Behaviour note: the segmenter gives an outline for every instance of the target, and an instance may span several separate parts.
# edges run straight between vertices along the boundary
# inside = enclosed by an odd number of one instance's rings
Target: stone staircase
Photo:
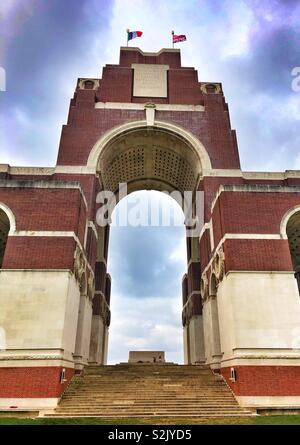
[[[194,417],[212,418],[234,416],[247,416],[251,414],[240,407],[221,376],[213,374],[208,366],[192,366],[169,364],[121,364],[112,366],[91,366],[84,369],[84,374],[75,377],[65,392],[57,409],[46,417],[96,417],[109,418],[168,417],[187,418]]]

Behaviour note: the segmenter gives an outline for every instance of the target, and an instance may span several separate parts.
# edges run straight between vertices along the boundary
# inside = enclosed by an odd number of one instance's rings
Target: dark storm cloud
[[[300,64],[300,54],[299,50],[300,44],[300,32],[287,27],[284,27],[257,39],[253,42],[250,41],[250,53],[242,57],[235,57],[230,60],[226,60],[225,77],[231,78],[231,82],[233,82],[249,94],[256,94],[262,92],[273,95],[280,96],[286,95],[291,93],[291,69]]]
[[[75,86],[77,77],[85,76],[91,65],[91,52],[95,42],[107,28],[107,18],[110,14],[113,1],[73,0],[54,0],[47,2],[30,1],[24,2],[11,0],[11,8],[4,9],[3,17],[4,51],[1,63],[6,70],[7,90],[1,99],[1,119],[0,126],[6,128],[2,143],[2,155],[8,157],[8,151],[12,160],[22,158],[30,164],[48,164],[50,158],[53,164],[56,157],[61,125],[66,120],[68,104],[72,91],[69,85]],[[94,60],[94,75],[99,75],[100,61]],[[10,140],[5,143],[5,137]]]
[[[291,88],[291,70],[296,66],[300,66],[300,2],[258,1],[247,1],[248,5],[251,9],[254,19],[250,29],[248,50],[238,56],[226,57],[221,63],[222,80],[227,100],[229,104],[233,127],[237,130],[237,134],[242,164],[242,168],[248,170],[281,170],[299,168],[299,123],[300,97]]]
[[[48,74],[56,72],[60,73],[68,62],[73,59],[81,58],[84,67],[84,52],[89,49],[89,36],[98,29],[99,33],[105,26],[105,14],[109,13],[110,1],[102,1],[102,8],[99,8],[99,13],[93,22],[88,13],[88,6],[91,2],[87,0],[76,1],[72,0],[54,0],[46,3],[36,3],[32,13],[18,31],[14,39],[11,39],[7,47],[5,60],[8,77],[14,87],[13,91],[16,95],[21,91],[29,97],[30,93],[28,83],[31,88],[34,83],[43,84]]]

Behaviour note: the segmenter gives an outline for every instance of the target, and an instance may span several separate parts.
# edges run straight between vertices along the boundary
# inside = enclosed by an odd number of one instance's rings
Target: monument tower
[[[258,173],[241,171],[235,131],[231,129],[228,107],[220,83],[199,81],[195,68],[181,66],[180,49],[163,49],[157,53],[145,53],[137,48],[121,48],[119,65],[105,65],[101,78],[79,78],[70,106],[67,124],[63,126],[56,167],[52,168],[36,168],[0,166],[0,409],[15,406],[26,409],[54,407],[73,376],[91,364],[106,365],[110,316],[110,296],[111,278],[107,270],[109,227],[100,227],[96,222],[98,192],[105,190],[117,193],[119,183],[127,183],[128,192],[145,189],[204,192],[204,222],[198,237],[187,237],[187,271],[182,280],[184,348],[186,365],[206,364],[223,376],[243,406],[300,406],[300,303],[298,286],[300,267],[300,172]]]

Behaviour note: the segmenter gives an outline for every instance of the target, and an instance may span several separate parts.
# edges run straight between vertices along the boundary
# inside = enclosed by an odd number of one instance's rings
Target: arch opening
[[[110,364],[122,361],[127,361],[129,350],[147,350],[158,351],[165,350],[167,361],[183,362],[181,311],[181,278],[187,268],[186,255],[186,245],[184,219],[182,209],[172,198],[156,191],[140,191],[131,194],[121,200],[115,208],[110,229],[110,243],[108,259],[108,269],[112,276],[112,322],[110,329],[109,351],[108,355]],[[169,218],[170,206],[173,212],[171,218],[174,226],[151,225],[151,209],[153,204],[155,213],[159,204],[161,212],[166,211]],[[144,205],[142,211],[150,209],[147,215],[138,215],[138,222],[146,222],[150,225],[132,225],[133,220],[130,216],[130,210],[135,208],[138,198]],[[127,205],[129,217],[125,226],[118,226],[118,215]]]
[[[101,191],[97,196],[98,207],[96,218],[98,225],[97,263],[96,268],[96,281],[99,285],[97,291],[102,293],[102,300],[107,302],[107,293],[105,289],[105,281],[107,276],[108,246],[112,209],[126,196],[130,196],[135,192],[145,191],[165,192],[169,199],[181,207],[182,217],[181,226],[184,233],[184,251],[185,267],[178,276],[181,280],[182,275],[188,270],[188,293],[189,307],[194,307],[193,311],[188,311],[189,317],[184,336],[193,339],[184,338],[184,355],[186,363],[197,363],[203,361],[202,341],[197,338],[203,337],[200,305],[196,303],[199,284],[197,280],[197,276],[200,265],[198,237],[203,221],[203,201],[197,190],[203,171],[211,168],[209,158],[206,151],[202,145],[193,135],[166,122],[155,122],[154,126],[148,128],[144,121],[128,123],[112,130],[101,138],[94,147],[89,158],[88,166],[94,166],[99,176]],[[101,357],[106,357],[107,353],[108,323],[103,315],[103,320],[105,324],[105,352]],[[119,263],[126,261],[120,254]],[[146,220],[143,212],[139,219]],[[113,281],[116,274],[112,271]],[[135,261],[138,266],[142,261]],[[114,306],[115,297],[111,300]],[[180,281],[177,289],[181,288]],[[136,237],[140,236],[135,232]],[[113,313],[117,311],[115,307]]]

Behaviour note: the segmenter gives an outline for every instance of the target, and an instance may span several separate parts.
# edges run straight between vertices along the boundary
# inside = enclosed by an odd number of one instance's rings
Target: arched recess
[[[10,208],[5,204],[0,202],[0,211],[2,210],[6,215],[9,221],[10,228],[9,231],[9,235],[13,234],[16,230],[16,219],[14,214]]]
[[[146,120],[142,121],[136,121],[123,124],[119,126],[115,127],[108,131],[96,142],[91,151],[87,162],[87,166],[92,168],[99,169],[99,160],[102,156],[103,150],[126,135],[140,131],[145,131],[150,134],[155,131],[159,131],[184,142],[186,146],[190,148],[198,159],[200,164],[202,173],[211,171],[211,162],[207,151],[201,141],[190,132],[177,125],[167,122],[159,121],[155,121],[155,125],[151,127],[147,126]]]
[[[2,268],[3,261],[7,242],[8,236],[11,233],[15,231],[15,220],[14,216],[12,212],[5,204],[1,203],[0,204],[0,268]]]
[[[288,212],[284,217],[281,226],[281,234],[283,237],[288,239],[292,262],[296,278],[298,285],[299,293],[300,291],[300,206],[297,206]]]

